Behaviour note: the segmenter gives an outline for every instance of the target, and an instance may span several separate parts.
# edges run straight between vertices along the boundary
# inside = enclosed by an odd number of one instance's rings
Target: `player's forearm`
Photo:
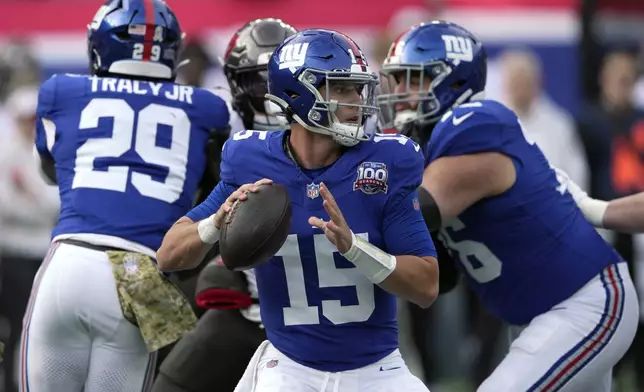
[[[160,247],[157,252],[157,262],[160,269],[167,272],[172,271],[190,269],[198,266],[212,246],[212,244],[206,243],[202,240],[198,229],[199,223],[184,217],[179,220],[167,233],[164,238]]]
[[[613,200],[608,203],[603,218],[603,226],[608,229],[624,232],[644,232],[644,192],[633,195]]]
[[[438,296],[439,288],[438,280],[439,276],[438,264],[436,259],[432,257],[423,258],[415,256],[405,255],[401,256],[396,256],[396,266],[392,273],[378,285],[390,293],[414,303],[423,308],[426,308],[432,305]]]
[[[342,255],[357,267],[370,281],[397,296],[404,298],[425,308],[430,306],[435,300],[438,294],[438,268],[436,259],[432,257],[422,257],[408,255],[394,256],[386,252],[359,236],[352,234],[352,244],[349,250]]]

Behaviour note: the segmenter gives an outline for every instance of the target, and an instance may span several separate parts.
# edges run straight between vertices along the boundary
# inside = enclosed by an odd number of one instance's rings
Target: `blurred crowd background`
[[[410,25],[439,18],[454,21],[473,31],[483,40],[489,55],[488,97],[502,101],[516,111],[529,136],[539,144],[553,165],[563,168],[594,197],[608,199],[644,190],[644,1],[626,0],[355,0],[169,0],[188,35],[183,56],[192,60],[181,72],[180,82],[218,89],[222,96],[227,96],[219,59],[234,30],[256,17],[278,17],[298,28],[327,27],[345,32],[359,44],[376,70],[392,41]],[[57,72],[85,73],[87,68],[85,36],[86,26],[100,5],[101,0],[0,0],[0,286],[1,341],[8,342],[6,356],[17,355],[20,346],[12,336],[20,335],[20,323],[34,275],[46,251],[58,208],[57,190],[43,183],[31,158],[37,91],[42,80]],[[508,341],[506,327],[482,310],[466,288],[460,287],[426,311],[409,304],[400,305],[402,350],[412,370],[426,381],[434,392],[469,391],[488,375],[504,354]],[[639,334],[629,354],[615,371],[615,391],[644,391],[644,338]],[[640,289],[644,291],[644,236],[603,233],[628,261]],[[5,361],[4,380],[16,374],[15,364]],[[6,383],[0,391],[15,392]]]

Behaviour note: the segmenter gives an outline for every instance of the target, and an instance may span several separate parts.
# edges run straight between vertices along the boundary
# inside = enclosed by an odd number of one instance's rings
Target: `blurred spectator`
[[[5,377],[5,392],[13,392],[18,390],[14,380],[15,374],[18,368],[15,363],[15,351],[20,340],[22,320],[26,310],[32,284],[37,271],[48,249],[50,241],[50,234],[59,210],[59,198],[57,188],[46,184],[40,174],[37,162],[33,155],[33,143],[35,132],[36,108],[38,92],[36,87],[25,86],[12,91],[7,98],[6,109],[12,120],[12,129],[0,135],[0,197],[0,240],[2,288],[0,294],[0,313],[9,320],[11,331],[7,341],[4,361]]]
[[[21,85],[38,83],[40,78],[40,70],[38,62],[32,54],[30,48],[26,43],[18,41],[11,41],[7,44],[0,47],[0,101],[4,101],[7,97],[8,93],[16,87]]]
[[[644,150],[644,143],[639,142],[644,133],[644,112],[635,108],[632,98],[637,75],[636,54],[625,51],[614,51],[605,55],[599,77],[600,93],[599,101],[585,106],[582,110],[580,118],[580,134],[584,143],[591,170],[590,190],[593,197],[604,199],[610,199],[627,194],[644,190],[644,170],[640,166],[640,152]]]
[[[633,93],[633,100],[636,107],[640,109],[644,110],[644,39],[640,46],[640,50],[638,58],[639,77],[635,85]]]
[[[543,75],[541,61],[537,55],[529,50],[510,49],[502,53],[499,63],[502,80],[502,99],[506,105],[513,109],[519,118],[527,138],[535,142],[541,149],[552,165],[561,168],[578,184],[586,190],[588,184],[588,167],[582,143],[576,131],[573,119],[565,110],[557,105],[543,92],[542,83]]]
[[[7,131],[12,125],[12,120],[3,107],[3,105],[10,91],[21,85],[38,83],[40,78],[40,68],[29,47],[24,43],[17,41],[10,41],[4,45],[0,44],[0,134]]]
[[[600,95],[598,103],[589,104],[582,110],[579,122],[579,128],[586,150],[591,172],[590,193],[592,197],[607,200],[637,192],[644,191],[644,111],[636,109],[633,100],[634,89],[637,76],[637,55],[629,50],[614,50],[607,54],[603,60],[599,76]],[[615,234],[614,247],[628,262],[631,273],[635,278],[641,299],[642,288],[641,281],[638,277],[642,273],[641,261],[636,264],[636,258],[642,258],[642,254],[636,255],[634,251],[634,237],[627,234]],[[634,360],[638,391],[644,391],[644,352],[640,349],[644,341],[644,329],[641,321],[634,343],[622,362],[630,359]],[[614,372],[618,375],[620,367]]]

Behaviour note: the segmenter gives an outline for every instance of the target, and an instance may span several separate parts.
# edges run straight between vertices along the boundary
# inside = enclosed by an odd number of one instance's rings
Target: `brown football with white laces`
[[[221,228],[219,244],[221,257],[224,265],[231,270],[241,270],[250,269],[268,260],[276,254],[285,242],[291,227],[292,212],[291,201],[285,186],[278,184],[270,184],[268,185],[260,185],[257,192],[248,192],[246,201],[236,201],[231,210],[225,217]]]

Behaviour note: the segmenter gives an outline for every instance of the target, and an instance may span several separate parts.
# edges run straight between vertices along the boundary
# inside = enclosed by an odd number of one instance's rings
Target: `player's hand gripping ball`
[[[269,180],[263,180],[253,184],[249,184],[240,188],[240,193],[233,197],[234,201],[223,217],[220,228],[220,252],[224,265],[230,270],[243,270],[252,268],[263,262],[267,261],[277,253],[284,243],[290,231],[292,214],[291,200],[284,185],[274,184]]]

